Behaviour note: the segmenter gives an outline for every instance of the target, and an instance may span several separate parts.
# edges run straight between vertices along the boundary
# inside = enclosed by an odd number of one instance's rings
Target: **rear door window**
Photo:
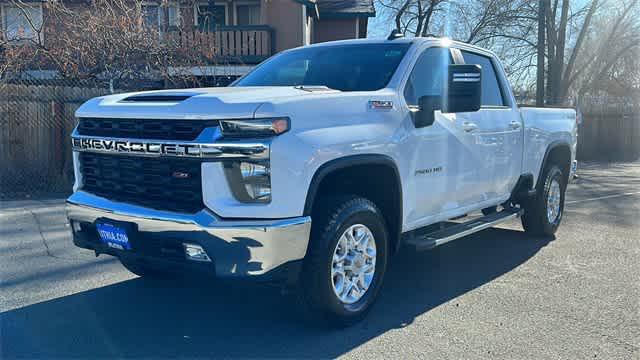
[[[504,106],[506,105],[497,75],[492,61],[489,57],[461,50],[465,64],[471,64],[480,65],[482,69],[482,89],[481,102],[482,106]]]

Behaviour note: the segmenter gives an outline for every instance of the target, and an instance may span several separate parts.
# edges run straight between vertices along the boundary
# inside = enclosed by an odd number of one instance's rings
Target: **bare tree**
[[[113,86],[114,82],[130,80],[157,78],[173,82],[188,75],[185,71],[181,73],[171,70],[186,66],[193,68],[218,64],[217,49],[204,46],[194,46],[180,34],[192,30],[177,28],[174,33],[169,31],[167,0],[159,1],[160,9],[164,15],[158,25],[145,23],[145,14],[142,1],[120,0],[93,0],[90,5],[69,7],[62,1],[53,1],[45,3],[48,15],[45,21],[48,27],[45,41],[38,41],[41,37],[25,41],[0,40],[0,76],[9,72],[17,72],[23,69],[55,70],[60,76],[75,79],[89,79],[107,81]],[[21,0],[11,0],[20,5]]]
[[[583,46],[580,57],[576,57],[574,71],[568,72],[563,80],[568,83],[563,90],[568,91],[571,87],[575,88],[577,97],[590,92],[595,92],[605,90],[606,85],[615,82],[629,86],[634,83],[637,85],[638,78],[633,79],[634,69],[638,65],[637,57],[633,59],[633,55],[637,56],[640,45],[640,23],[637,19],[640,14],[640,4],[638,0],[629,0],[619,9],[608,9],[602,12],[594,19],[595,25],[594,30],[585,36],[585,42],[589,42],[589,46]]]
[[[522,35],[529,35],[532,28],[532,21],[535,21],[535,11],[529,0],[488,0],[464,1],[455,2],[455,7],[460,13],[460,20],[465,26],[458,27],[458,31],[454,32],[454,36],[462,41],[475,44],[482,43],[495,39],[508,40],[530,41],[528,36]]]
[[[5,14],[3,21],[4,23],[4,31],[0,32],[0,79],[6,72],[18,71],[24,68],[30,61],[33,57],[37,57],[41,53],[36,50],[41,48],[43,44],[43,38],[44,24],[33,17],[31,10],[35,9],[33,3],[27,3],[21,0],[13,0],[8,4],[11,8],[16,10],[25,23],[14,23],[15,18],[11,19]],[[8,5],[4,11],[6,12],[9,7]],[[26,33],[32,33],[30,37]]]
[[[385,16],[392,19],[395,25],[397,31],[415,36],[427,36],[430,32],[432,28],[434,18],[437,13],[443,10],[443,5],[450,0],[378,0],[378,6],[382,9],[381,16]]]
[[[477,0],[471,1],[459,0],[452,3],[453,15],[458,19],[455,27],[451,29],[448,35],[454,39],[492,49],[502,58],[508,75],[515,86],[519,88],[531,86],[531,79],[534,75],[536,63],[536,6],[529,0]]]
[[[546,0],[538,0],[538,8],[537,15],[538,21],[536,55],[537,56],[536,63],[536,98],[535,102],[536,106],[541,107],[544,105],[545,97],[545,54],[546,32],[546,12],[545,14]]]
[[[577,91],[584,94],[590,88],[597,84],[615,64],[630,51],[640,45],[640,29],[637,22],[639,0],[615,1],[592,0],[583,8],[572,11],[570,0],[562,0],[549,4],[546,10],[547,36],[547,101],[552,104],[561,104],[567,100],[573,87],[579,83]],[[594,19],[598,19],[599,27],[592,27]]]
[[[503,59],[507,73],[514,87],[530,92],[535,88],[537,74],[541,75],[546,83],[546,102],[550,104],[566,103],[569,97],[587,93],[608,82],[613,87],[628,87],[639,82],[621,74],[621,69],[625,69],[625,74],[634,73],[634,64],[639,63],[629,54],[637,54],[640,40],[639,10],[640,0],[591,0],[587,1],[565,0],[449,0],[438,2],[427,17],[428,6],[418,7],[417,2],[412,0],[378,0],[382,16],[393,18],[397,29],[416,36],[424,35],[425,24],[430,31],[440,25],[440,34],[492,49]],[[540,5],[544,5],[542,25],[543,29],[539,29],[539,15]],[[455,26],[448,28],[441,26],[455,17]],[[538,36],[540,30],[544,33],[543,37]],[[544,52],[538,52],[542,44]],[[543,44],[537,42],[542,38]]]

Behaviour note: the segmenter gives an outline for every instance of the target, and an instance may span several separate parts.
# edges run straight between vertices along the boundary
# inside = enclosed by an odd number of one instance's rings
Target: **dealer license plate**
[[[99,236],[103,243],[112,248],[123,250],[130,250],[131,247],[128,236],[126,232],[123,228],[107,223],[96,223],[96,228]]]

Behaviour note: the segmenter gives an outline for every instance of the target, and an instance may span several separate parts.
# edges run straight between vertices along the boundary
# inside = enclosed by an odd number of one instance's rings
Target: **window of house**
[[[41,4],[27,4],[15,5],[6,5],[2,6],[3,20],[2,18],[3,30],[7,40],[16,40],[37,39],[43,25],[43,12]]]
[[[407,104],[413,106],[417,106],[421,96],[442,96],[445,82],[448,72],[448,67],[452,62],[452,57],[449,48],[429,48],[422,53],[417,61],[405,86],[404,94]]]
[[[226,11],[227,7],[223,5],[216,5],[210,6],[207,4],[201,4],[196,5],[195,11],[196,15],[195,19],[195,23],[200,31],[211,30],[215,29],[216,26],[227,26],[226,17],[227,19]]]
[[[142,8],[143,16],[143,20],[146,25],[149,26],[162,28],[164,23],[165,15],[165,8],[156,4],[144,4]],[[180,25],[180,10],[178,4],[171,4],[166,8],[168,16],[168,27],[176,27]]]
[[[177,5],[169,5],[167,10],[168,18],[168,22],[169,26],[175,27],[180,26],[180,13],[179,6]],[[161,22],[164,18],[164,11],[160,11],[161,17],[160,15]]]
[[[143,21],[146,26],[153,27],[157,27],[159,24],[159,10],[157,5],[145,5],[142,7],[142,11]]]
[[[482,86],[481,104],[484,106],[502,106],[506,105],[502,95],[502,93],[499,81],[496,75],[495,69],[492,61],[489,57],[465,51],[462,52],[465,64],[471,64],[480,65],[482,69],[482,81],[481,88]]]
[[[236,21],[237,25],[256,25],[260,24],[260,4],[248,4],[246,5],[237,5],[235,9],[236,9]]]

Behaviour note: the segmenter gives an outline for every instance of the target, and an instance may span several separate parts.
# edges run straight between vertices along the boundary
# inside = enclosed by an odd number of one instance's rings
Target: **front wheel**
[[[342,327],[355,323],[364,317],[374,302],[381,285],[387,267],[388,236],[384,219],[378,208],[369,200],[354,196],[348,196],[329,199],[314,215],[314,223],[308,251],[300,281],[300,296],[303,307],[309,315],[333,326]]]
[[[564,207],[566,184],[565,177],[560,168],[556,165],[552,165],[547,167],[542,175],[544,180],[537,190],[536,196],[525,204],[524,209],[525,211],[522,220],[523,227],[527,233],[536,235],[551,236],[556,232],[562,219]]]

